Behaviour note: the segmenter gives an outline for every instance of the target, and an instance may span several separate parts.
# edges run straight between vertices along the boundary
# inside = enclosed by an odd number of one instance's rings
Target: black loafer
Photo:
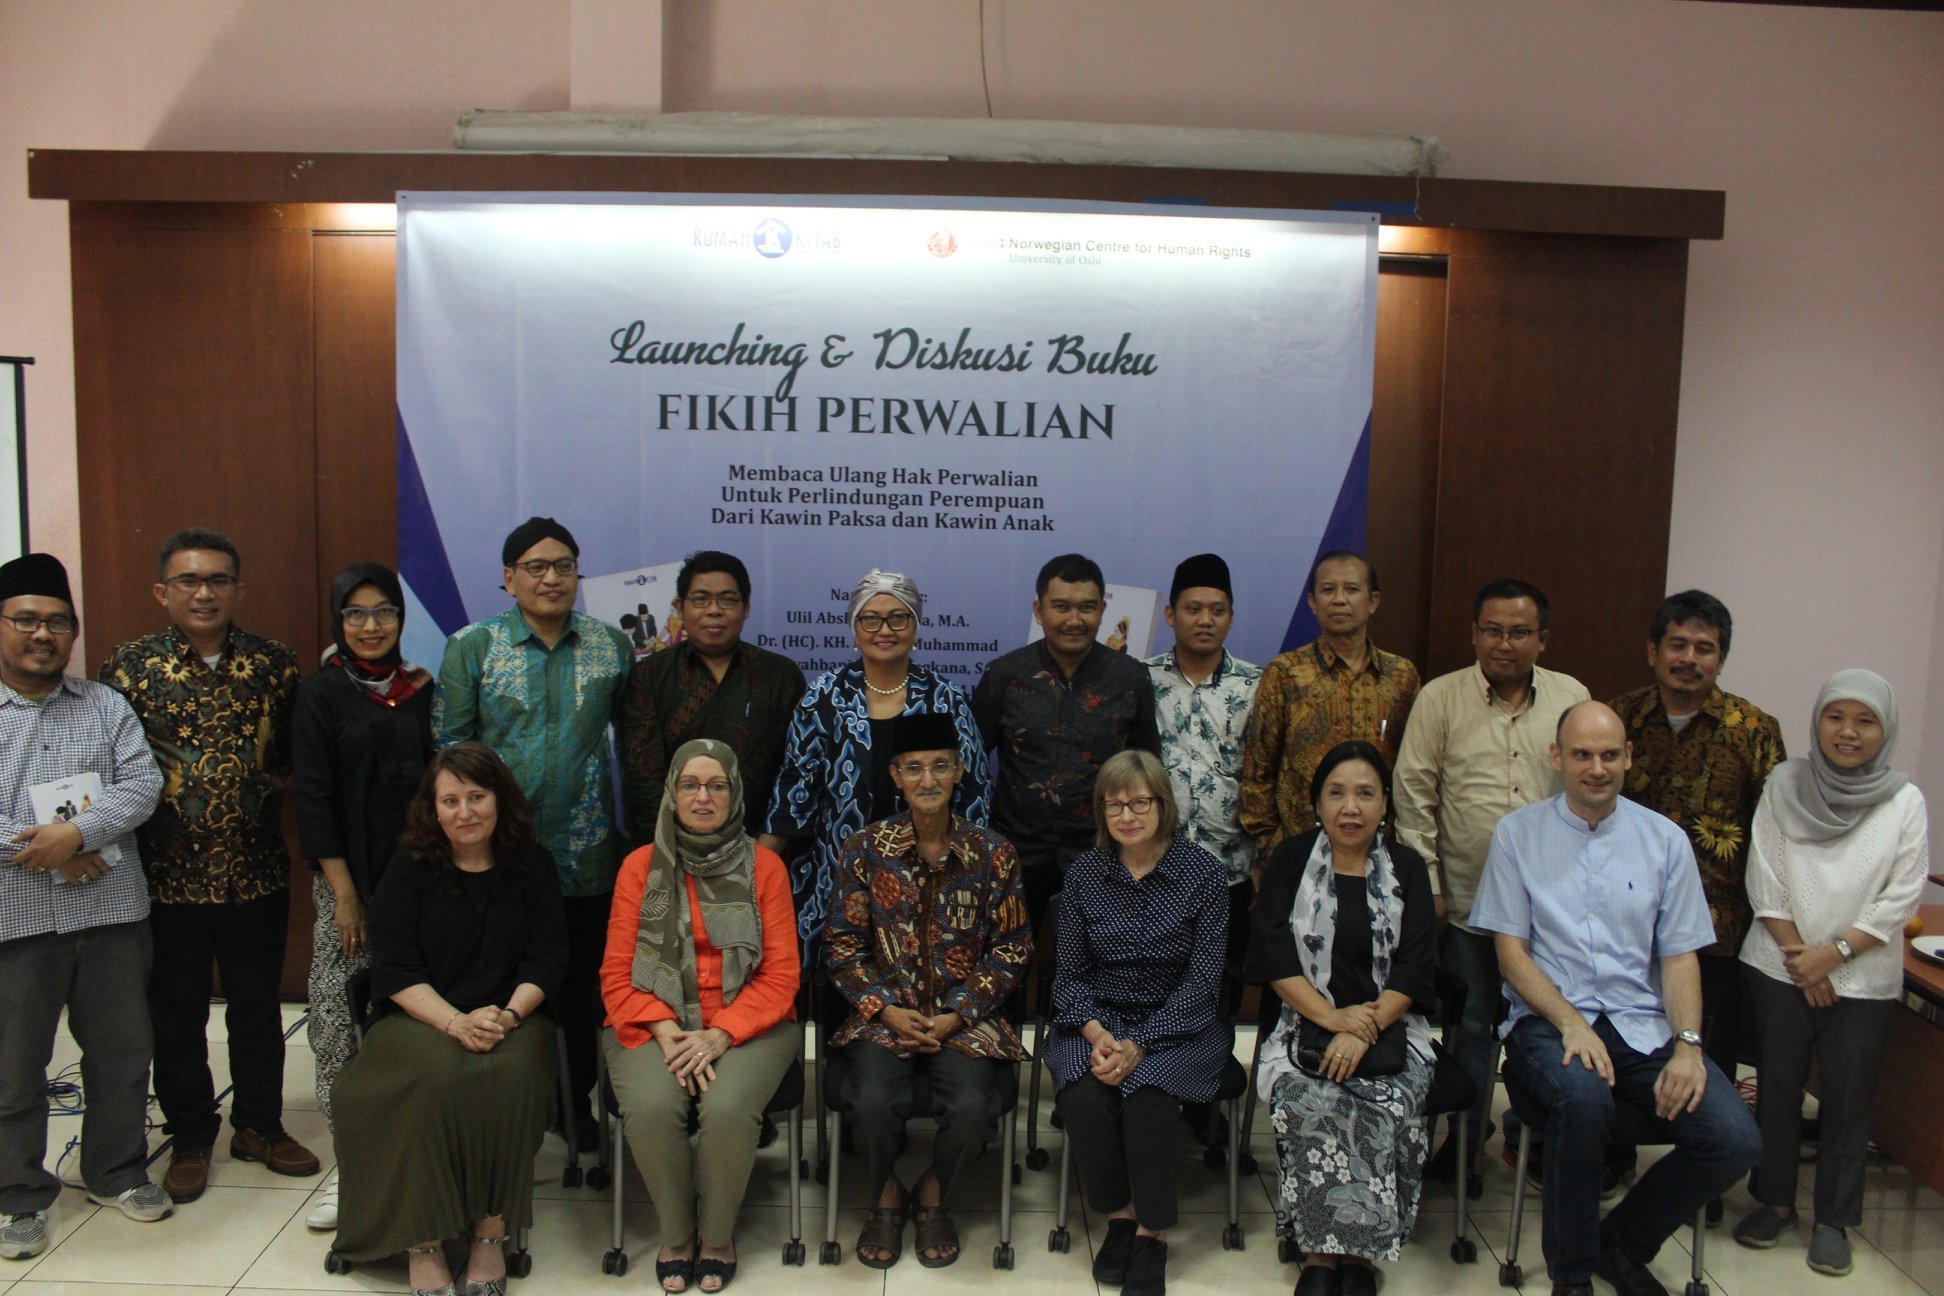
[[[1338,1296],[1376,1296],[1377,1287],[1375,1270],[1371,1265],[1346,1262],[1339,1265],[1337,1289]]]
[[[1629,1255],[1615,1242],[1609,1241],[1603,1244],[1594,1264],[1595,1275],[1610,1283],[1620,1296],[1669,1296],[1666,1288],[1651,1272],[1648,1267]]]
[[[1157,1237],[1138,1235],[1134,1238],[1122,1289],[1124,1296],[1165,1296],[1166,1285],[1165,1276],[1168,1244]]]
[[[1312,1265],[1303,1269],[1295,1285],[1293,1296],[1338,1296],[1338,1268],[1334,1266]]]
[[[1106,1235],[1094,1259],[1092,1272],[1095,1282],[1107,1286],[1120,1286],[1125,1281],[1137,1225],[1133,1219],[1110,1219],[1107,1223]]]

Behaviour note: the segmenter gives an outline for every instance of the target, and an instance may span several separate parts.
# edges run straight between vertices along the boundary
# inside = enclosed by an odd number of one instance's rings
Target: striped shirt
[[[155,810],[163,781],[142,727],[125,699],[108,687],[66,675],[59,686],[42,700],[29,700],[0,683],[0,784],[6,798],[6,816],[0,823],[0,942],[142,920],[149,914],[148,890],[133,830]],[[31,788],[89,772],[100,775],[104,795],[71,820],[81,830],[84,853],[112,845],[118,856],[102,880],[82,885],[55,880],[54,874],[15,867],[12,860],[21,848],[13,837],[36,824]]]

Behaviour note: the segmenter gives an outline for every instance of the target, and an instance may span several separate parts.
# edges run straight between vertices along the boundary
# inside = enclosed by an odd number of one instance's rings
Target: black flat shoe
[[[1096,1283],[1107,1286],[1120,1286],[1125,1280],[1131,1251],[1137,1228],[1136,1222],[1131,1219],[1110,1219],[1107,1223],[1106,1235],[1094,1260],[1092,1272]]]
[[[1339,1269],[1334,1266],[1311,1265],[1303,1269],[1294,1288],[1294,1296],[1337,1296]]]
[[[668,1260],[656,1259],[654,1265],[657,1287],[664,1292],[686,1292],[694,1289],[696,1277],[696,1261],[693,1251],[689,1257]],[[666,1285],[668,1279],[681,1279],[684,1286],[674,1289],[669,1289]]]
[[[1337,1296],[1376,1296],[1376,1275],[1373,1266],[1351,1263],[1344,1263],[1338,1268]]]
[[[725,1290],[735,1277],[737,1269],[737,1262],[733,1260],[726,1261],[718,1259],[705,1258],[695,1261],[695,1269],[698,1291],[709,1292],[719,1292]],[[711,1278],[718,1279],[718,1285],[712,1289],[700,1287],[700,1284]]]
[[[1165,1296],[1165,1275],[1168,1245],[1162,1239],[1137,1234],[1134,1239],[1123,1284],[1123,1296]]]

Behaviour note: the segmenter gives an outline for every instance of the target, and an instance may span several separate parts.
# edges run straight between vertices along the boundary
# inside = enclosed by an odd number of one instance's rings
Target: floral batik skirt
[[[1418,1206],[1429,1140],[1422,1114],[1432,1075],[1431,1066],[1410,1052],[1404,1072],[1386,1077],[1354,1077],[1345,1085],[1299,1070],[1276,1080],[1271,1104],[1280,1168],[1276,1208],[1278,1233],[1304,1252],[1347,1255],[1374,1261],[1395,1261],[1412,1229]]]

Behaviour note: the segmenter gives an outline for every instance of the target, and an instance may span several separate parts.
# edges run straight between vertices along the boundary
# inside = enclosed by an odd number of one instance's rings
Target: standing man
[[[202,1196],[221,1120],[206,1050],[213,961],[222,980],[233,1091],[231,1155],[288,1176],[316,1175],[319,1159],[283,1130],[285,1044],[278,992],[286,946],[290,863],[282,830],[281,785],[290,772],[290,724],[300,672],[291,649],[233,626],[244,591],[237,548],[221,533],[195,527],[171,535],[162,546],[154,595],[169,616],[169,628],[113,648],[99,677],[129,700],[165,778],[160,803],[138,835],[149,881],[154,954],[148,1001],[154,1027],[154,1085],[174,1150],[163,1186],[177,1204]]]
[[[1226,864],[1229,886],[1229,963],[1239,967],[1249,937],[1248,911],[1254,896],[1254,847],[1238,820],[1238,777],[1242,770],[1244,734],[1263,669],[1226,653],[1225,642],[1234,622],[1231,571],[1222,557],[1209,552],[1184,560],[1176,569],[1164,615],[1176,638],[1172,650],[1145,660],[1152,677],[1163,764],[1168,769],[1180,812],[1180,832]],[[1239,978],[1232,993],[1241,994]]]
[[[1497,823],[1506,813],[1557,793],[1560,777],[1548,754],[1559,716],[1591,695],[1578,680],[1537,666],[1549,637],[1549,604],[1544,592],[1524,581],[1505,579],[1486,585],[1475,597],[1472,637],[1476,663],[1426,683],[1417,701],[1395,767],[1396,817],[1400,839],[1427,860],[1440,918],[1450,920],[1440,935],[1440,965],[1465,986],[1465,1002],[1453,1051],[1477,1086],[1478,1100],[1466,1119],[1474,1158],[1482,1146],[1494,1046],[1492,1029],[1501,995],[1501,975],[1491,936],[1470,927],[1472,905]],[[1448,1141],[1426,1172],[1442,1176],[1457,1173]]]
[[[1753,816],[1769,773],[1787,757],[1778,721],[1744,699],[1721,690],[1715,683],[1728,655],[1732,634],[1731,613],[1717,598],[1697,589],[1668,596],[1655,614],[1646,650],[1656,682],[1614,698],[1612,705],[1627,730],[1633,761],[1622,791],[1630,799],[1667,817],[1688,832],[1717,941],[1699,954],[1709,1059],[1732,1081],[1744,1045],[1739,951],[1753,917],[1744,879]]]
[[[1701,982],[1696,954],[1716,941],[1687,835],[1668,820],[1619,795],[1629,764],[1624,724],[1610,707],[1589,701],[1561,715],[1549,760],[1563,776],[1564,793],[1509,813],[1499,822],[1470,916],[1477,931],[1493,933],[1511,1004],[1505,1035],[1508,1070],[1547,1110],[1543,1160],[1543,1247],[1556,1296],[1591,1296],[1594,1273],[1624,1296],[1668,1296],[1647,1267],[1669,1236],[1757,1162],[1762,1144],[1753,1115],[1703,1051]],[[1669,1123],[1674,1149],[1655,1163],[1602,1221],[1600,1204],[1608,1141],[1618,1104]]]
[[[1029,916],[1036,931],[1051,896],[1060,890],[1068,862],[1092,847],[1096,836],[1092,813],[1094,780],[1100,765],[1117,752],[1134,747],[1160,754],[1154,692],[1147,666],[1121,651],[1098,645],[1097,635],[1105,609],[1105,581],[1098,563],[1078,553],[1049,559],[1038,575],[1032,611],[1045,636],[987,664],[970,702],[986,746],[1000,754],[990,827],[1013,843],[1019,853]]]
[[[532,804],[538,841],[549,851],[559,872],[569,927],[568,971],[552,1004],[566,1040],[571,1104],[581,1150],[595,1150],[599,1137],[590,1099],[596,1072],[596,1038],[601,1020],[599,975],[614,880],[624,848],[615,818],[609,731],[618,718],[633,653],[623,631],[573,609],[578,591],[578,545],[568,530],[552,518],[532,517],[514,529],[502,544],[503,584],[516,606],[457,631],[447,643],[435,698],[434,722],[440,747],[464,741],[483,741],[504,759]]]
[[[741,635],[750,611],[751,581],[743,561],[728,553],[704,550],[690,555],[677,575],[677,597],[688,633],[683,643],[635,661],[627,682],[621,731],[622,787],[626,822],[637,845],[652,842],[671,754],[688,742],[702,737],[721,741],[736,754],[744,781],[745,804],[767,814],[794,708],[807,688],[803,672],[791,659],[742,641]]]
[[[1257,860],[1264,860],[1282,840],[1316,828],[1317,820],[1310,799],[1310,780],[1322,756],[1342,741],[1361,740],[1373,743],[1394,767],[1407,717],[1420,689],[1419,671],[1408,659],[1376,648],[1369,635],[1370,622],[1382,603],[1375,567],[1361,553],[1338,549],[1321,554],[1311,570],[1307,603],[1320,626],[1316,641],[1274,658],[1262,675],[1244,749],[1240,791],[1240,825],[1253,839]]]
[[[7,804],[0,830],[0,1139],[0,1257],[16,1261],[40,1254],[49,1242],[49,1213],[62,1185],[46,1168],[47,1070],[63,1009],[82,1052],[81,1069],[87,1103],[82,1126],[81,1172],[89,1199],[145,1223],[171,1215],[171,1200],[147,1174],[146,1112],[152,1037],[145,1001],[150,961],[149,899],[134,829],[152,813],[163,782],[137,719],[123,699],[108,688],[65,675],[77,629],[66,570],[53,556],[34,552],[0,566],[0,778]]]

